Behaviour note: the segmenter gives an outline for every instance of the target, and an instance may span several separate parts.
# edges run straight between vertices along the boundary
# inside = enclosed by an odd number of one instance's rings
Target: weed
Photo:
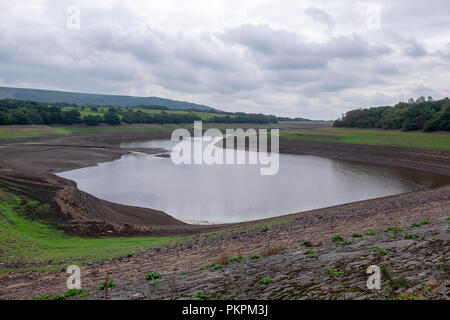
[[[429,220],[423,220],[425,221],[417,222],[412,223],[410,227],[413,228],[417,227],[421,227],[421,226],[430,224]]]
[[[246,257],[244,256],[239,255],[239,256],[232,257],[230,260],[232,262],[240,262],[246,260]]]
[[[372,236],[376,235],[376,232],[374,230],[370,230],[365,232],[362,234],[365,236]]]
[[[160,280],[161,279],[154,279],[151,281],[151,285],[155,286],[155,285],[159,284]]]
[[[199,290],[201,291],[196,292],[194,299],[195,300],[207,300],[207,297],[204,291],[203,290]]]
[[[304,254],[307,255],[308,255],[313,258],[317,258],[316,259],[320,257],[321,256],[312,249],[309,249],[305,251]]]
[[[213,264],[212,266],[213,270],[218,270],[223,268],[223,266],[219,264]]]
[[[415,239],[419,236],[416,234],[406,234],[404,238],[407,239]]]
[[[362,234],[358,233],[353,233],[352,236],[354,238],[361,238],[362,236]]]
[[[148,281],[152,280],[159,279],[162,277],[161,274],[152,271],[147,274],[145,279]]]
[[[328,275],[338,277],[336,276],[340,276],[342,273],[342,272],[332,268],[328,268],[325,273]]]
[[[117,286],[116,285],[116,283],[112,280],[108,280],[108,282],[104,281],[99,285],[97,289],[100,290],[104,290],[107,285],[109,289],[110,288]]]
[[[335,243],[341,245],[347,245],[351,244],[351,241],[347,240],[345,240],[342,236],[338,235],[334,235],[331,240]]]
[[[395,299],[398,300],[425,300],[425,296],[421,294],[412,292],[406,292],[398,295]]]
[[[259,281],[258,283],[260,284],[267,285],[273,282],[273,279],[269,277],[266,277],[260,280]]]
[[[256,253],[254,255],[253,253],[250,257],[250,259],[259,259],[263,257],[259,254],[257,253]]]

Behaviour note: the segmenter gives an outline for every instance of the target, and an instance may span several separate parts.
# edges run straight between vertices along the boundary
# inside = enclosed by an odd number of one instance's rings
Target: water
[[[276,216],[373,198],[440,186],[449,182],[445,177],[413,170],[384,166],[362,164],[355,162],[332,160],[319,157],[280,154],[279,174],[271,176],[261,176],[259,165],[174,165],[170,159],[144,154],[134,154],[125,156],[118,160],[91,167],[64,172],[59,175],[77,182],[79,188],[100,198],[118,203],[161,210],[181,220],[216,223],[246,221]],[[149,141],[126,143],[122,147],[157,148],[164,148],[168,150],[175,144],[169,140],[153,140]]]

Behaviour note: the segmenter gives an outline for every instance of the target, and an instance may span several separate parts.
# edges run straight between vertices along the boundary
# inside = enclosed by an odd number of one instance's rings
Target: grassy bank
[[[432,149],[442,151],[450,151],[450,134],[446,133],[405,132],[397,130],[363,129],[337,128],[323,128],[321,129],[304,129],[284,130],[280,132],[280,137],[285,139],[324,142],[331,142],[357,144],[379,146],[388,146],[427,149]]]
[[[181,239],[180,237],[133,237],[111,238],[85,238],[66,236],[63,231],[57,230],[45,223],[26,218],[24,214],[24,206],[31,205],[35,206],[40,204],[23,197],[15,195],[0,189],[0,263],[5,264],[0,267],[0,272],[36,270],[48,271],[60,269],[63,265],[74,264],[81,264],[85,262],[101,260],[125,255],[134,251],[143,250],[168,244]],[[18,264],[18,268],[10,268],[13,264]]]

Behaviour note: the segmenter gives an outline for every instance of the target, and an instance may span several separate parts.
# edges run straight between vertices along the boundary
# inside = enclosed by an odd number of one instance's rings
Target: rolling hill
[[[41,102],[56,103],[73,103],[80,104],[109,105],[126,107],[127,106],[152,105],[166,106],[171,109],[194,109],[206,111],[211,110],[217,110],[217,109],[204,105],[181,101],[172,100],[158,97],[144,97],[120,95],[115,95],[97,94],[48,90],[8,87],[0,87],[0,99],[6,99],[6,98],[22,100],[29,100]]]

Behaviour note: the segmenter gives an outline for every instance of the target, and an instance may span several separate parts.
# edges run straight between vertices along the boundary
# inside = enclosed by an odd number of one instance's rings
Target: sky
[[[254,112],[315,119],[333,120],[350,109],[393,104],[420,96],[431,96],[436,99],[449,96],[450,80],[450,0],[413,1],[409,0],[372,1],[226,0],[196,0],[76,1],[15,0],[0,2],[0,86],[4,86],[139,96],[155,96],[204,104],[228,111]]]

